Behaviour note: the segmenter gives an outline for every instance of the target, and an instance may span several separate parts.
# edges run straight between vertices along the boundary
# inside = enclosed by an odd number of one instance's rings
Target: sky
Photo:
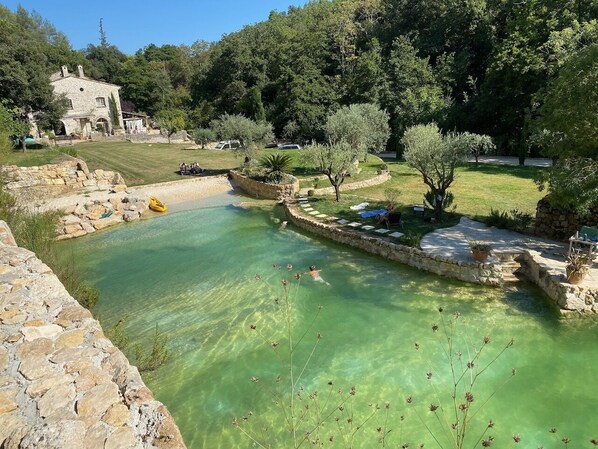
[[[103,18],[103,28],[109,43],[115,45],[124,53],[131,54],[152,43],[158,46],[165,44],[179,45],[184,44],[189,45],[198,40],[213,42],[219,40],[223,35],[240,30],[245,25],[253,24],[267,19],[271,10],[285,12],[290,5],[303,6],[308,0],[148,0],[128,1],[106,0],[98,2],[84,2],[73,0],[0,0],[0,4],[14,12],[19,5],[30,11],[34,10],[65,34],[75,50],[84,48],[90,43],[99,45],[99,19]]]

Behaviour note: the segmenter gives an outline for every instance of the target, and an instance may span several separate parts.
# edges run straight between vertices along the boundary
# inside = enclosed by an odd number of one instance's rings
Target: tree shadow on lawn
[[[545,170],[545,168],[539,167],[521,166],[481,163],[476,168],[475,163],[469,163],[460,169],[464,172],[478,172],[487,175],[506,175],[518,177],[520,178],[533,180],[540,172]]]

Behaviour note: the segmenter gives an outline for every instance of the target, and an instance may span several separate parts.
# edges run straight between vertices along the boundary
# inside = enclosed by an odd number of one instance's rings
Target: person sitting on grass
[[[378,215],[376,218],[378,224],[382,225],[383,224],[387,226],[387,227],[396,224],[401,224],[401,211],[395,211],[393,205],[389,205],[385,214]]]

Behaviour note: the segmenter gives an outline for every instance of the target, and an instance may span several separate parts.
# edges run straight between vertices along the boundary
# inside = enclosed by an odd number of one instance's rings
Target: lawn
[[[136,144],[128,142],[89,142],[75,145],[76,155],[86,161],[90,169],[98,168],[120,172],[128,185],[140,185],[182,179],[177,171],[181,162],[197,162],[208,170],[208,174],[221,174],[240,165],[243,159],[228,151],[204,150],[184,150],[189,145],[163,144]],[[452,224],[461,215],[487,217],[491,209],[506,211],[514,209],[531,214],[535,213],[536,203],[545,194],[538,191],[532,180],[541,168],[486,164],[481,164],[477,168],[473,163],[458,169],[456,178],[451,189],[455,196],[456,214],[449,216],[441,225]],[[377,206],[385,207],[385,189],[395,189],[400,191],[398,201],[406,219],[411,217],[410,205],[422,202],[424,193],[427,189],[418,173],[403,162],[386,161],[393,179],[383,184],[343,193],[340,205],[329,198],[321,198],[322,212],[341,217],[350,218],[356,216],[348,207],[366,200]],[[24,153],[19,151],[11,153],[7,162],[19,165],[39,165],[64,159],[65,155],[53,148],[28,150]],[[319,175],[316,170],[305,168],[301,162],[301,150],[263,150],[258,153],[258,159],[265,155],[279,152],[290,155],[293,159],[291,172],[300,179],[302,186],[312,186],[314,177]],[[360,163],[361,172],[344,181],[348,183],[369,178],[376,173],[383,161],[376,156],[370,155],[367,163]],[[439,225],[424,224],[416,219],[413,224],[415,231],[422,232]],[[325,179],[320,179],[318,187],[329,187],[329,182]]]

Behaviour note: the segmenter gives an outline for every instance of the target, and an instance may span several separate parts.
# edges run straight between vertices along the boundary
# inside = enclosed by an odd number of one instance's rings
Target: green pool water
[[[125,315],[130,345],[150,343],[155,324],[168,336],[169,362],[154,373],[144,373],[144,380],[159,400],[166,404],[176,421],[189,448],[249,448],[253,443],[232,426],[232,417],[254,412],[246,428],[258,432],[267,427],[264,439],[276,447],[289,447],[281,410],[273,401],[275,392],[285,390],[288,365],[284,356],[282,366],[270,344],[277,341],[277,353],[285,355],[286,327],[275,298],[283,299],[281,279],[288,279],[293,307],[293,328],[295,339],[306,333],[294,353],[296,375],[310,353],[318,331],[322,336],[299,383],[308,392],[319,391],[318,400],[296,401],[301,405],[309,402],[311,410],[336,402],[336,396],[327,403],[329,381],[346,393],[354,385],[357,392],[342,410],[332,413],[321,434],[324,440],[340,425],[347,426],[347,413],[352,413],[355,427],[371,412],[370,404],[390,402],[388,417],[384,407],[356,433],[353,448],[382,447],[378,426],[390,430],[386,447],[425,442],[426,447],[437,447],[426,426],[442,441],[446,437],[428,406],[438,402],[449,412],[449,401],[444,392],[450,383],[448,367],[441,350],[442,332],[432,333],[431,325],[441,323],[437,307],[443,305],[445,320],[456,310],[462,314],[455,346],[467,359],[467,347],[480,346],[483,336],[490,336],[489,357],[514,337],[515,343],[486,373],[476,388],[474,405],[481,405],[489,394],[496,393],[480,410],[473,421],[471,447],[490,418],[496,423],[490,434],[496,437],[494,447],[510,447],[512,434],[520,434],[525,447],[557,447],[561,437],[571,438],[574,447],[591,447],[590,439],[598,437],[598,321],[594,318],[561,318],[537,290],[524,284],[504,290],[469,285],[441,278],[327,242],[290,227],[280,230],[274,212],[233,207],[228,196],[213,199],[210,207],[176,213],[122,227],[64,244],[65,252],[73,252],[88,271],[89,279],[101,289],[102,298],[94,312],[107,330]],[[292,274],[306,271],[311,264],[322,269],[321,276],[331,285],[315,282],[306,275],[296,282]],[[338,435],[331,446],[345,447]],[[512,368],[517,368],[517,375],[500,387],[510,377]],[[556,436],[547,432],[550,427],[559,428]],[[411,394],[414,404],[408,406],[405,400]],[[433,372],[432,382],[426,379],[426,372]]]

